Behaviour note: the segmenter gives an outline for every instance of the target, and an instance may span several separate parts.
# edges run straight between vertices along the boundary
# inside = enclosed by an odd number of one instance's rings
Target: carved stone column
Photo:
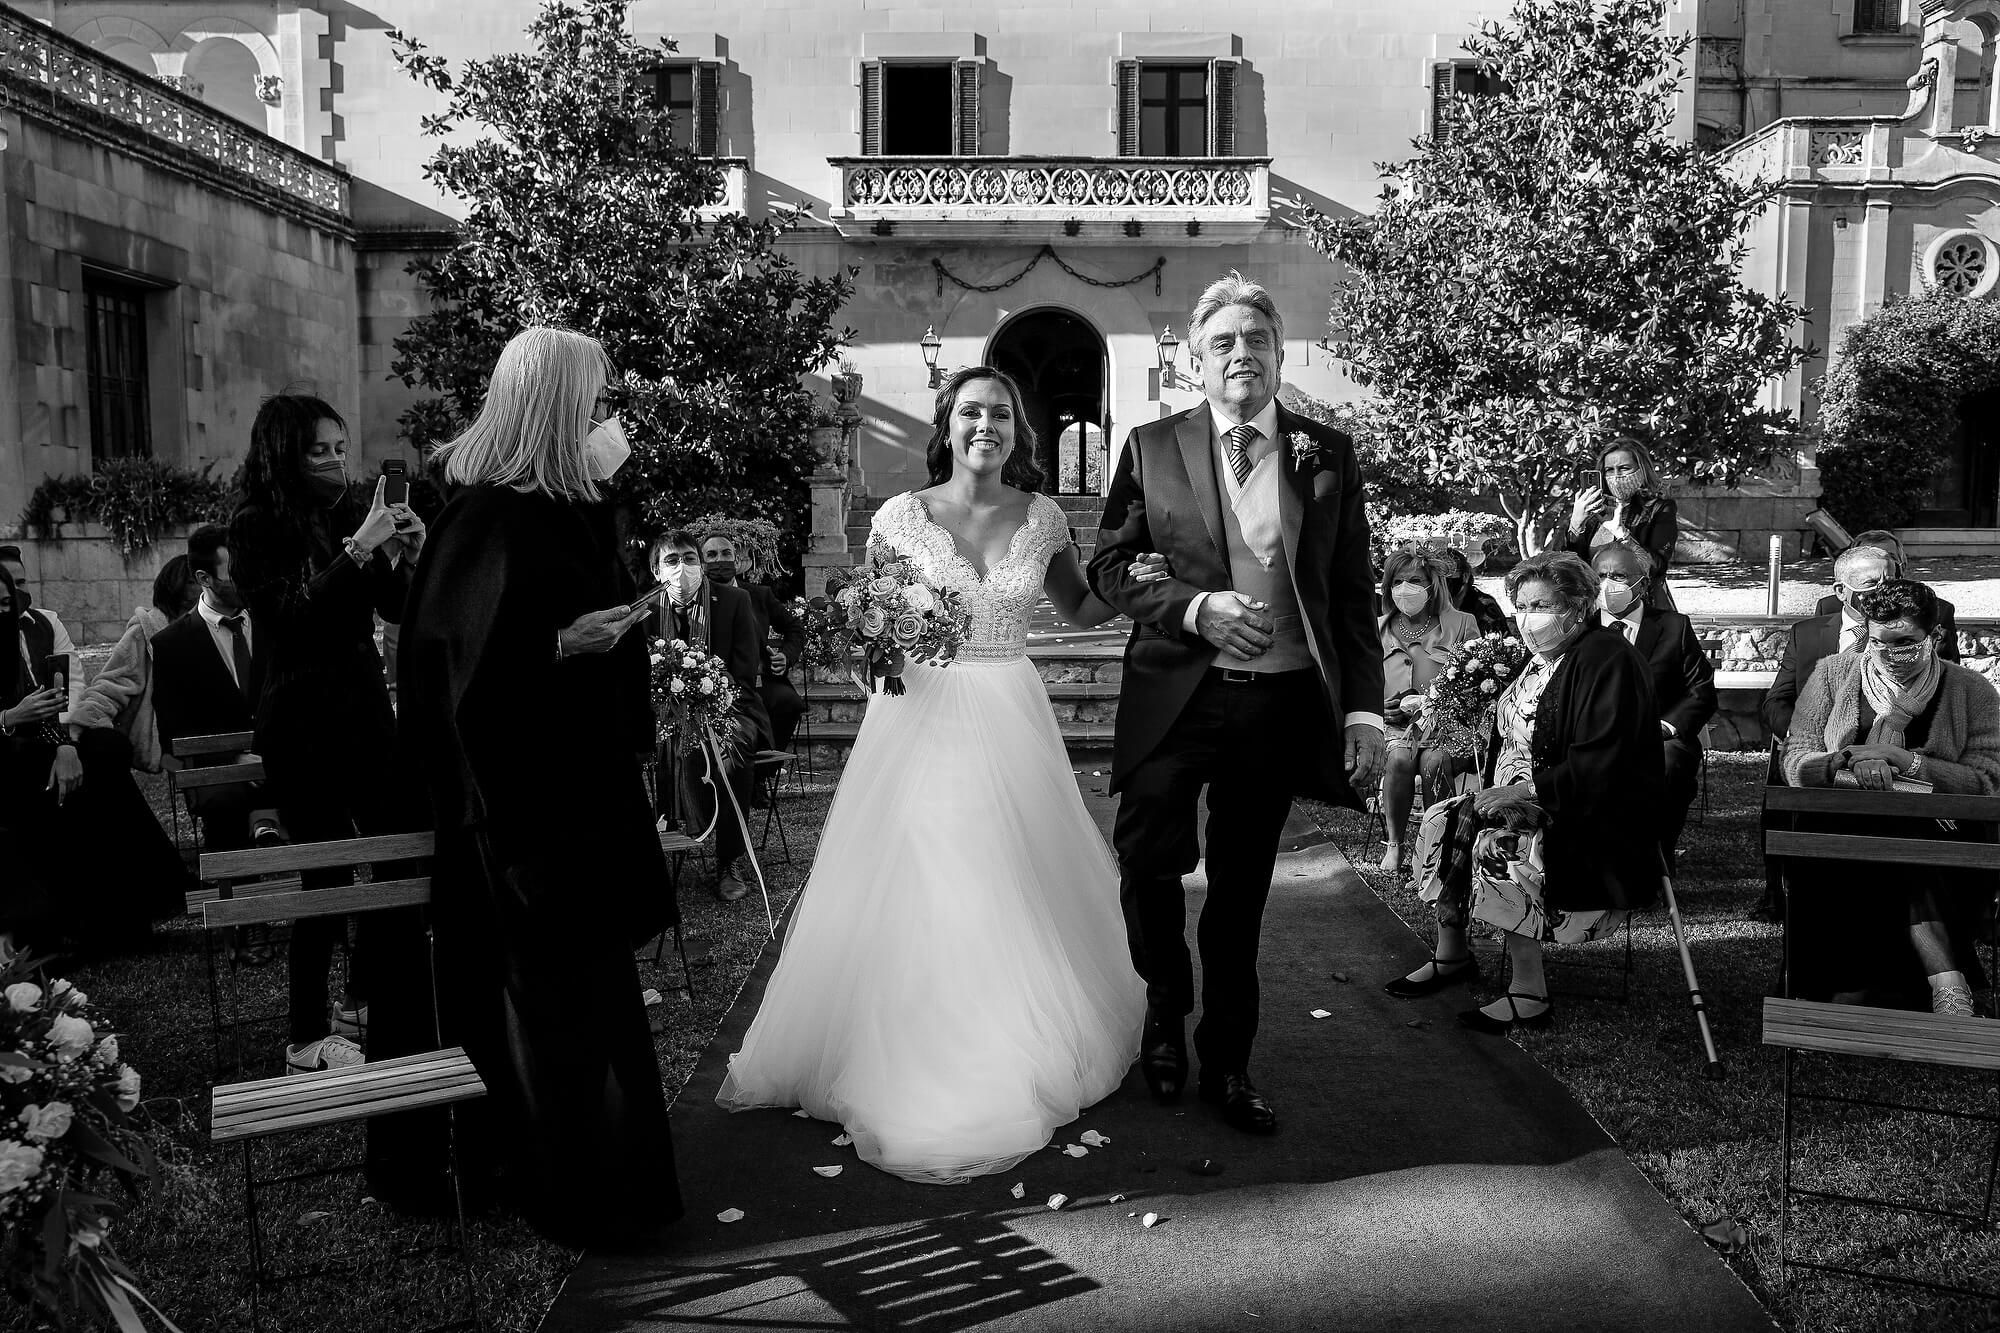
[[[816,462],[810,481],[810,536],[804,559],[805,594],[808,598],[824,594],[829,575],[853,567],[855,555],[848,546],[847,525],[851,497],[865,492],[857,457],[862,416],[856,405],[863,381],[859,375],[847,371],[833,377],[838,425],[816,428],[812,433]]]

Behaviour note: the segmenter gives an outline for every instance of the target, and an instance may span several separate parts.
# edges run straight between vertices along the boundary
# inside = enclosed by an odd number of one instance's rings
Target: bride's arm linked
[[[1118,609],[1103,600],[1090,590],[1081,566],[1076,545],[1071,540],[1050,559],[1043,589],[1060,617],[1074,628],[1091,628],[1103,624],[1120,614]],[[1136,557],[1129,568],[1132,582],[1143,584],[1162,581],[1169,577],[1166,557],[1149,551]]]

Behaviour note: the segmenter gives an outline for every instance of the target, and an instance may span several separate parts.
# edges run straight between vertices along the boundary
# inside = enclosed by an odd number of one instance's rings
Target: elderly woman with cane
[[[464,1152],[476,1183],[493,1179],[545,1235],[579,1245],[626,1239],[679,1217],[681,1208],[662,1083],[632,951],[676,915],[640,762],[654,745],[647,650],[636,628],[645,616],[603,488],[630,452],[606,400],[610,366],[598,341],[570,331],[530,327],[501,351],[478,420],[438,451],[451,496],[436,522],[410,597],[400,649],[401,722],[407,751],[423,772],[438,825],[434,894],[443,1039],[463,1045],[492,1094],[467,1117]]]
[[[1508,573],[1507,590],[1531,658],[1498,699],[1490,786],[1432,806],[1424,818],[1418,844],[1419,892],[1435,909],[1439,930],[1433,958],[1384,988],[1399,999],[1428,995],[1478,975],[1467,932],[1473,918],[1502,930],[1513,971],[1511,989],[1490,1005],[1461,1012],[1460,1022],[1486,1034],[1545,1027],[1553,1021],[1543,969],[1542,942],[1593,939],[1614,930],[1632,910],[1652,904],[1665,878],[1653,825],[1665,791],[1661,742],[1646,663],[1621,636],[1598,625],[1595,574],[1574,554],[1559,552],[1530,557]]]

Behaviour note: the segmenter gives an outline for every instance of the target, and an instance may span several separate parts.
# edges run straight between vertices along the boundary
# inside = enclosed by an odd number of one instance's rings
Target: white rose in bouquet
[[[56,1052],[59,1060],[72,1060],[90,1049],[95,1041],[95,1035],[89,1022],[69,1014],[60,1014],[52,1021],[47,1040]]]
[[[43,1160],[43,1150],[32,1145],[0,1140],[0,1197],[24,1187],[40,1172]]]
[[[99,1043],[92,1058],[108,1067],[119,1064],[119,1047],[116,1034],[106,1035]]]
[[[904,591],[904,601],[909,610],[921,614],[928,614],[937,608],[937,600],[930,588],[922,584],[912,584]]]
[[[139,1072],[129,1066],[121,1066],[117,1078],[117,1105],[122,1112],[131,1113],[139,1104],[142,1081]]]
[[[43,993],[41,987],[32,983],[22,982],[7,986],[4,995],[9,1008],[15,1012],[28,1012],[40,1003]]]
[[[710,678],[704,678],[699,683],[699,691],[704,695],[713,695],[717,689],[714,680]]]
[[[30,1103],[18,1116],[24,1127],[24,1138],[31,1142],[49,1142],[60,1138],[69,1131],[73,1118],[73,1110],[66,1102],[52,1102],[45,1106]]]
[[[684,692],[686,687],[685,682],[679,678],[674,678],[669,683],[669,689],[672,694],[678,695]]]

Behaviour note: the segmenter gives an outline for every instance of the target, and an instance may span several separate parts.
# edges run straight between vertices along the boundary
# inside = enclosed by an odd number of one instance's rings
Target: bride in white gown
[[[824,828],[819,852],[759,1011],[717,1097],[724,1108],[797,1107],[847,1129],[862,1160],[910,1180],[943,1183],[1004,1171],[1048,1143],[1053,1132],[1119,1086],[1138,1051],[1146,994],[1130,960],[1114,862],[1080,798],[1046,692],[1024,647],[1030,612],[1045,592],[1071,624],[1099,625],[1115,612],[1087,591],[1061,507],[1033,490],[1035,446],[1011,379],[980,366],[956,373],[941,391],[929,457],[933,486],[893,498],[876,513],[869,546],[909,561],[933,584],[961,589],[973,619],[967,641],[950,667],[907,666],[904,696],[873,695]]]

